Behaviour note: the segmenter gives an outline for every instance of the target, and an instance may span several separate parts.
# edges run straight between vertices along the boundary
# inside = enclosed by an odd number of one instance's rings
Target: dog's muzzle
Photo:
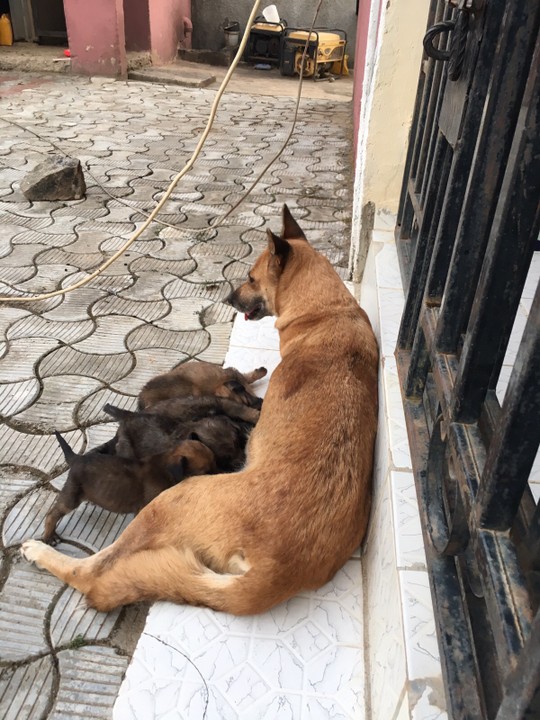
[[[223,301],[224,302],[232,306],[240,312],[244,313],[246,320],[258,320],[264,317],[271,315],[266,305],[264,298],[260,296],[253,297],[248,300],[244,299],[240,293],[241,288],[230,293]]]

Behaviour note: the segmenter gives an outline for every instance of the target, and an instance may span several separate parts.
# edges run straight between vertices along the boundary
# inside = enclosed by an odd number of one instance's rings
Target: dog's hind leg
[[[59,521],[66,515],[78,506],[76,504],[72,507],[58,500],[57,500],[45,518],[45,528],[43,538],[43,542],[50,544],[55,544],[59,539],[56,533],[56,528]]]
[[[286,597],[276,592],[276,585],[264,570],[250,568],[246,560],[239,564],[235,556],[231,573],[217,573],[206,566],[188,549],[180,549],[170,546],[138,552],[114,558],[101,572],[95,573],[85,566],[91,559],[74,561],[61,555],[45,545],[43,549],[39,549],[35,561],[85,594],[88,605],[104,613],[119,606],[145,600],[149,601],[164,600],[195,605],[202,605],[216,610],[240,615],[258,613],[271,607]],[[24,551],[31,558],[36,548],[32,546]],[[61,557],[61,574],[57,559],[53,554]]]
[[[79,486],[70,474],[67,481],[47,515],[45,519],[45,525],[43,541],[48,544],[54,544],[59,539],[56,533],[56,528],[58,523],[63,517],[77,508],[80,504],[83,498],[82,493]]]

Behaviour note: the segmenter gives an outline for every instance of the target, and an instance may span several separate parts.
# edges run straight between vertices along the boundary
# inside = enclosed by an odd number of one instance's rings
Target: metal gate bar
[[[396,241],[407,296],[396,351],[425,544],[449,714],[455,720],[516,720],[540,718],[540,512],[527,483],[540,443],[540,289],[536,292],[502,408],[495,391],[540,227],[540,3],[523,0],[432,0],[416,103],[399,208]]]

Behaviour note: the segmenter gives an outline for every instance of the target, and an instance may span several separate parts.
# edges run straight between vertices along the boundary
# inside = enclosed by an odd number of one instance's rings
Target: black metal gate
[[[403,280],[407,298],[396,351],[411,447],[450,718],[513,720],[540,718],[540,507],[535,504],[528,482],[540,441],[540,290],[536,292],[502,407],[497,400],[495,390],[540,228],[540,4],[539,0],[432,0],[396,231]]]

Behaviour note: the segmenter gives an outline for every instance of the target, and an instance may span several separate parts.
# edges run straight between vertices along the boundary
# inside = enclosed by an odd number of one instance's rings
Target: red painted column
[[[366,56],[368,37],[370,13],[371,13],[372,0],[360,0],[357,23],[356,45],[355,52],[353,93],[354,147],[354,157],[356,158],[357,147],[362,101],[363,82],[365,73]]]
[[[148,0],[150,31],[150,47],[153,64],[157,65],[174,61],[177,56],[179,43],[187,50],[191,45],[191,0]]]
[[[127,77],[127,67],[124,22],[123,0],[94,0],[90,2],[80,2],[80,0],[64,0],[64,6],[72,68],[75,73],[123,78]]]

